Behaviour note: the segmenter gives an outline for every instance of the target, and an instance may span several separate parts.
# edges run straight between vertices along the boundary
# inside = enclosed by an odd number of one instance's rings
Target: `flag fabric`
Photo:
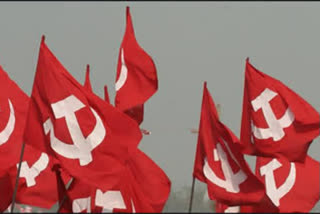
[[[106,102],[110,104],[109,93],[108,92],[108,88],[106,84],[104,87],[104,98]]]
[[[138,124],[141,124],[143,122],[144,116],[144,105],[137,105],[129,109],[124,111],[124,113],[125,113],[136,121],[137,121]]]
[[[24,132],[30,98],[11,80],[6,72],[0,66],[0,87],[4,93],[0,97],[0,105],[2,117],[3,118],[0,122],[0,126],[2,131],[0,134],[0,169],[6,171],[7,173],[5,177],[10,179],[10,184],[7,188],[14,190],[21,153]],[[53,160],[45,153],[35,149],[28,145],[25,146],[20,174],[18,182],[18,187],[16,195],[16,201],[19,203],[23,203],[50,209],[56,202],[58,196],[54,193],[57,192],[55,183],[51,179],[52,173],[49,166]],[[63,179],[69,179],[65,174]],[[11,193],[4,192],[12,197]],[[4,191],[3,187],[0,191]]]
[[[136,150],[136,153],[131,155],[131,157],[127,163],[126,174],[120,178],[120,182],[112,188],[106,191],[104,191],[89,184],[76,179],[72,183],[68,191],[69,201],[63,205],[62,209],[58,212],[132,212],[136,212],[141,213],[152,212],[161,213],[169,196],[171,185],[171,183],[169,179],[160,167],[155,164],[149,157],[140,150]],[[107,178],[104,182],[108,182]]]
[[[215,212],[218,213],[279,213],[279,209],[273,205],[273,204],[266,194],[265,194],[263,198],[260,202],[260,203],[252,205],[230,206],[227,205],[217,201],[215,201]]]
[[[319,185],[320,177],[320,163],[309,156],[307,156],[304,163],[298,162],[290,162],[285,158],[273,158],[257,157],[256,164],[256,175],[265,185],[267,194],[272,202],[272,205],[278,208],[280,212],[298,212],[307,213],[311,211],[311,210],[319,200],[320,194],[320,183]]]
[[[218,114],[211,96],[208,90],[205,81],[204,86],[201,111],[198,140],[194,165],[193,176],[203,182],[207,183],[209,196],[210,200],[216,200],[230,206],[259,203],[262,199],[265,192],[263,183],[257,179],[251,171],[239,149],[238,140],[236,136],[221,122],[219,121]]]
[[[113,212],[135,212],[134,207],[130,198],[131,195],[129,185],[128,179],[124,176],[120,178],[120,182],[111,189],[106,191],[102,191],[101,189],[93,187],[91,184],[85,183],[78,179],[73,180],[66,194],[68,198],[64,202],[62,206],[58,213],[90,213]]]
[[[35,149],[28,145],[25,145],[23,158],[21,164],[21,168],[19,176],[17,192],[16,197],[16,202],[23,204],[27,204],[47,209],[49,209],[57,202],[58,198],[58,188],[56,184],[55,173],[51,169],[53,165],[57,163],[54,157],[50,156],[44,152]],[[9,169],[9,173],[11,178],[12,187],[14,190],[19,164],[18,160],[15,165]],[[62,177],[64,182],[66,183],[70,180],[70,176],[65,172],[63,172]]]
[[[1,197],[0,204],[0,211],[1,213],[5,211],[8,208],[12,201],[13,191],[12,185],[11,181],[10,176],[7,172],[1,171],[0,172],[0,199]]]
[[[240,206],[229,206],[225,204],[221,203],[217,201],[215,203],[215,212],[218,213],[240,213]]]
[[[267,195],[266,193],[263,198],[260,202],[260,203],[252,205],[241,205],[240,208],[240,213],[279,213],[279,208],[275,206],[274,205],[270,199]]]
[[[93,93],[93,91],[90,79],[90,66],[88,63],[86,67],[86,72],[84,86],[87,90]]]
[[[319,135],[320,127],[320,118],[319,114],[310,104],[297,94],[286,86],[281,82],[261,72],[251,65],[248,59],[246,61],[245,80],[241,128],[241,136],[240,141],[242,145],[244,153],[253,155],[269,157],[284,157],[291,161],[295,161],[304,162],[310,143]]]
[[[133,202],[135,205],[135,210],[138,212],[154,212],[161,213],[169,196],[171,188],[171,182],[163,170],[150,158],[146,154],[140,150],[137,150],[135,154],[132,154],[130,161],[128,161],[128,169],[130,172],[132,179],[133,198]]]
[[[19,87],[8,75],[0,65],[0,88],[1,92],[0,97],[0,171],[8,169],[14,165],[19,161],[21,149],[22,148],[23,136],[28,108],[29,98]]]
[[[62,166],[71,176],[85,181],[103,189],[109,189],[118,182],[119,177],[123,174],[125,168],[124,166],[130,154],[135,150],[142,137],[139,127],[135,121],[94,94],[90,92],[73,78],[48,48],[44,41],[44,36],[41,42],[38,61],[32,93],[25,135],[25,139],[26,143],[42,151],[47,151],[48,155],[52,155],[59,160]],[[108,178],[108,183],[103,181]]]
[[[52,170],[55,174],[56,179],[56,183],[58,192],[58,207],[59,205],[58,213],[71,213],[73,212],[72,205],[72,201],[71,201],[69,193],[66,187],[66,181],[65,183],[61,175],[62,171],[63,170],[59,164],[55,164],[52,168]],[[81,192],[83,192],[85,187],[87,186],[78,186],[78,190]],[[69,185],[71,186],[75,181],[75,179],[70,180],[71,183]]]
[[[136,40],[129,8],[128,6],[126,9],[126,29],[120,48],[119,53],[115,87],[116,91],[115,102],[115,106],[128,114],[140,124],[143,122],[143,104],[158,90],[158,81],[156,67],[152,59],[141,47]]]
[[[138,125],[143,122],[144,104],[158,89],[158,83],[156,67],[152,59],[140,46],[135,37],[129,6],[126,9],[126,29],[119,52],[116,81],[116,89],[115,106],[137,121]],[[132,178],[131,186],[132,192],[131,198],[137,212],[161,212],[169,196],[171,186],[171,182],[162,169],[145,154],[141,150],[137,150],[135,154],[131,155],[131,158],[128,162],[128,171]],[[143,134],[151,134],[148,131],[142,130]]]
[[[229,206],[220,202],[216,201],[215,202],[215,212],[218,213],[278,213],[279,211],[272,203],[268,197],[267,195],[264,195],[263,201],[262,199],[260,203],[253,205],[249,205],[233,206]]]

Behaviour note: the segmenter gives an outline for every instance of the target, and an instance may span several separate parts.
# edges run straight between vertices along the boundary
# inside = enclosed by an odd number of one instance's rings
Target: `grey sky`
[[[115,91],[114,86],[118,53],[125,27],[125,6],[130,6],[136,37],[141,46],[152,56],[157,66],[159,82],[159,91],[145,104],[145,117],[142,127],[153,132],[150,136],[145,136],[139,147],[144,151],[165,171],[172,181],[173,188],[179,188],[184,185],[191,185],[191,176],[197,139],[197,135],[189,133],[189,128],[198,128],[203,84],[206,79],[214,100],[222,106],[222,120],[239,137],[242,103],[245,59],[250,56],[250,62],[263,72],[282,81],[304,98],[319,111],[320,107],[319,91],[320,43],[320,2],[0,2],[0,63],[9,74],[26,93],[30,95],[36,66],[41,36],[45,33],[48,46],[73,76],[82,83],[85,75],[85,66],[88,62],[91,66],[91,79],[94,91],[99,95],[103,96],[103,85],[108,84],[110,98],[113,104]],[[309,154],[319,161],[319,138],[312,143]],[[249,157],[251,166],[254,160]]]

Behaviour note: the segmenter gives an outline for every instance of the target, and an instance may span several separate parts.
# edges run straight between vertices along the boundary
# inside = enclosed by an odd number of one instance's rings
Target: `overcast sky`
[[[190,133],[189,128],[198,128],[203,85],[203,81],[207,81],[209,89],[216,103],[221,104],[222,121],[239,137],[243,92],[245,59],[250,56],[250,62],[261,71],[280,80],[304,98],[319,111],[320,107],[319,86],[320,50],[320,2],[0,2],[0,63],[10,76],[27,94],[31,92],[40,43],[41,35],[46,34],[46,42],[49,47],[67,69],[79,82],[83,83],[85,74],[85,66],[88,62],[91,67],[91,79],[94,91],[103,97],[103,85],[108,84],[110,97],[113,104],[115,92],[114,85],[118,52],[125,28],[125,6],[130,6],[136,37],[141,46],[153,57],[158,71],[159,91],[145,104],[145,116],[142,127],[152,132],[151,136],[145,136],[139,147],[145,152],[165,171],[172,181],[173,190],[184,185],[191,185],[197,135]],[[311,145],[309,153],[313,158],[320,160],[319,138]],[[249,158],[249,164],[253,166],[253,159]]]

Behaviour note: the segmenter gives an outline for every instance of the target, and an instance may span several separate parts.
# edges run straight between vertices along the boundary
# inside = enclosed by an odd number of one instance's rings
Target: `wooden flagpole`
[[[18,169],[16,178],[14,191],[12,201],[11,209],[11,213],[13,213],[14,208],[15,204],[16,195],[18,187],[20,171],[21,171],[21,165],[24,153],[25,143],[24,141],[22,144],[22,145],[20,157]]]

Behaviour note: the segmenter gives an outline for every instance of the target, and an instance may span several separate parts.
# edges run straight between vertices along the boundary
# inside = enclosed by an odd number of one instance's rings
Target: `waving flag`
[[[134,195],[132,198],[137,212],[152,212],[161,213],[168,198],[170,193],[171,187],[171,182],[163,170],[150,158],[146,154],[140,150],[137,150],[135,154],[133,154],[128,162],[128,170],[130,171],[132,178],[132,187]]]
[[[66,194],[68,197],[65,201],[62,206],[58,213],[84,213],[119,212],[123,212],[134,213],[135,211],[134,206],[131,199],[129,199],[130,195],[130,189],[127,182],[128,178],[124,177],[120,177],[121,182],[113,187],[112,189],[105,191],[100,190],[102,189],[92,187],[91,185],[83,182],[77,179],[74,180],[70,186]]]
[[[308,156],[307,156],[304,163],[296,162],[290,162],[283,158],[271,158],[257,157],[256,164],[256,174],[261,181],[265,184],[267,194],[271,201],[273,206],[277,207],[281,213],[286,212],[298,212],[307,213],[311,211],[311,210],[319,200],[320,194],[320,163]]]
[[[10,79],[5,71],[0,66],[0,86],[3,92],[0,98],[0,107],[3,120],[0,120],[2,131],[0,134],[0,161],[0,169],[5,169],[10,180],[10,186],[5,187],[14,190],[22,145],[22,144],[30,98]],[[25,145],[18,185],[16,196],[16,202],[28,204],[49,209],[57,200],[57,191],[55,181],[51,179],[53,174],[49,166],[53,160],[53,159],[44,152],[35,149],[28,145]],[[12,194],[1,188],[1,191],[11,197],[10,202],[11,204]],[[64,173],[64,179],[69,179]]]
[[[320,134],[320,118],[319,114],[313,107],[297,94],[283,84],[279,81],[263,73],[252,66],[247,58],[246,64],[242,119],[241,130],[241,141],[244,153],[249,154],[268,157],[284,157],[291,161],[295,161],[304,162],[310,143]]]
[[[119,179],[119,183],[112,188],[104,191],[89,184],[76,179],[74,181],[71,185],[67,193],[69,197],[59,212],[130,212],[136,212],[141,213],[152,212],[161,213],[169,195],[171,186],[171,182],[164,172],[145,154],[141,150],[137,150],[131,156],[127,163],[126,174]],[[104,182],[108,182],[107,178]]]
[[[16,197],[16,202],[23,204],[27,204],[43,208],[49,209],[57,202],[58,198],[58,188],[56,184],[55,173],[51,169],[53,165],[57,163],[56,159],[46,153],[33,148],[29,145],[25,145],[24,153],[20,172]],[[9,169],[9,173],[11,177],[12,188],[14,188],[15,183],[18,169],[18,161],[14,166]],[[70,176],[63,172],[62,177],[64,182],[66,183],[70,180]]]
[[[37,68],[32,93],[25,135],[25,139],[26,143],[32,145],[42,151],[46,150],[48,155],[52,155],[59,160],[62,166],[71,176],[85,181],[103,189],[109,189],[118,182],[119,177],[123,174],[125,164],[130,154],[137,149],[137,146],[142,137],[140,130],[137,123],[117,109],[87,90],[70,75],[49,49],[45,43],[43,38],[41,42]],[[108,183],[104,182],[108,178]]]
[[[15,82],[11,80],[6,72],[0,67],[0,129],[0,171],[5,170],[11,167],[16,164],[19,160],[23,140],[23,136],[28,108],[29,102],[29,98],[18,86]]]
[[[115,102],[115,106],[125,112],[131,117],[141,124],[143,120],[143,104],[158,90],[158,81],[156,67],[151,57],[141,48],[136,39],[131,18],[129,7],[126,7],[126,28],[122,43],[120,47],[118,61],[116,80],[115,87],[116,91]]]
[[[263,183],[257,179],[251,171],[239,149],[237,137],[223,124],[219,121],[217,112],[215,105],[207,88],[205,81],[204,86],[202,102],[198,141],[194,166],[193,176],[203,182],[207,183],[209,196],[210,200],[216,200],[224,204],[231,206],[259,203],[263,198],[265,191]]]

